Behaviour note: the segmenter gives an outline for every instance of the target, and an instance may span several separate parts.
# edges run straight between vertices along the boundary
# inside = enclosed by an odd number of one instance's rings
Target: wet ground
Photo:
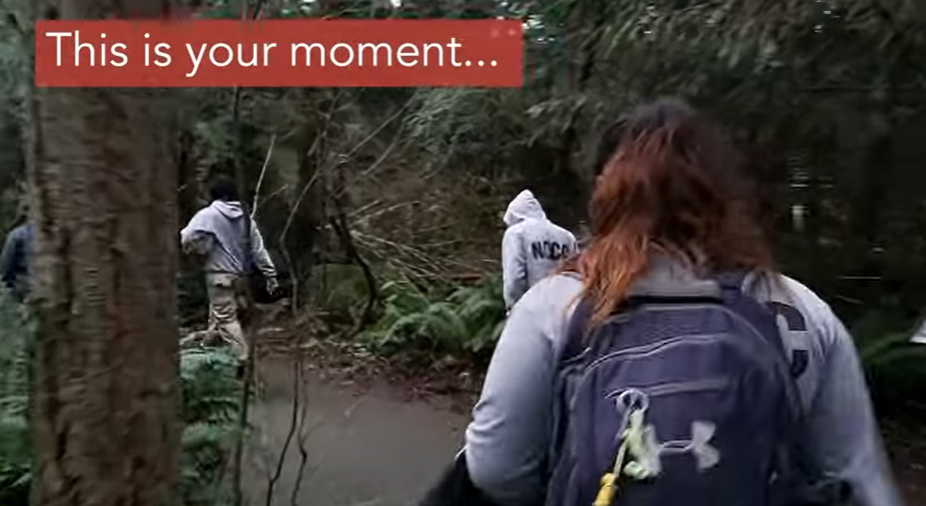
[[[271,501],[267,502],[268,476],[273,476],[292,424],[293,398],[292,367],[284,363],[265,365],[262,399],[252,413],[257,432],[253,438],[250,459],[252,470],[250,485],[251,505],[398,506],[414,505],[459,449],[467,417],[452,410],[439,399],[409,401],[398,387],[383,385],[360,389],[353,385],[333,382],[311,373],[305,378],[306,407],[302,431],[306,458],[303,466],[298,431],[294,433]],[[293,491],[297,485],[299,489],[293,502]]]

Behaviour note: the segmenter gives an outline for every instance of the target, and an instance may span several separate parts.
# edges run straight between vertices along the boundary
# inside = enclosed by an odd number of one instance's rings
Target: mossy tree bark
[[[168,97],[162,91],[109,89],[37,89],[30,100],[28,166],[35,239],[33,302],[39,322],[35,375],[33,423],[36,451],[33,498],[37,505],[126,506],[161,506],[170,503],[176,473],[179,438],[178,341],[176,315],[177,171],[172,153]],[[64,19],[120,18],[161,15],[168,3],[161,0],[58,0],[39,14]]]

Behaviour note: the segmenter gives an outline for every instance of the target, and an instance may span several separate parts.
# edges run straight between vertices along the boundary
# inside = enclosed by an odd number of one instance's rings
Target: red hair
[[[685,263],[700,275],[735,269],[767,271],[771,265],[771,253],[756,219],[755,200],[739,173],[739,154],[719,131],[680,101],[664,99],[639,108],[609,131],[606,141],[603,168],[596,181],[589,208],[592,236],[586,249],[567,264],[567,268],[579,272],[584,282],[583,297],[593,302],[592,326],[598,325],[625,299],[631,286],[646,270],[653,252],[666,253]]]

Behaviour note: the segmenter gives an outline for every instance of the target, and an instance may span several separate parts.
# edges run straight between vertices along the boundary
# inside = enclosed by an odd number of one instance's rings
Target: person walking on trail
[[[238,315],[239,310],[247,310],[244,292],[248,274],[253,264],[265,278],[268,292],[272,294],[278,289],[276,269],[264,245],[262,237],[255,222],[245,214],[234,180],[225,176],[219,176],[212,184],[210,190],[211,204],[197,212],[180,234],[183,251],[204,256],[204,266],[209,304],[209,326],[205,333],[194,333],[186,341],[223,341],[231,346],[232,351],[242,364],[247,360],[249,351]],[[250,245],[250,251],[246,251],[246,244]]]
[[[540,282],[512,309],[490,364],[481,395],[465,434],[464,460],[472,483],[498,506],[548,505],[567,506],[675,506],[838,504],[897,506],[902,504],[888,465],[858,355],[848,332],[827,304],[800,282],[772,270],[771,249],[760,233],[749,188],[739,179],[738,154],[723,134],[681,101],[663,99],[637,109],[609,130],[602,147],[601,166],[589,207],[592,238],[587,247],[559,273]]]
[[[506,305],[509,310],[533,285],[551,273],[555,271],[560,262],[576,251],[576,240],[573,234],[548,220],[539,202],[529,190],[524,190],[511,201],[502,219],[507,226],[502,243],[503,292]]]
[[[23,302],[29,293],[29,266],[32,254],[33,228],[27,221],[14,228],[7,236],[0,257],[0,277],[4,286],[18,302]]]

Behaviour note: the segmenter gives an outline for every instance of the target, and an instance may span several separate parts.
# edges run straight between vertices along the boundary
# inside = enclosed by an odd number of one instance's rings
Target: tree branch
[[[249,338],[250,332],[245,329],[244,338],[249,351],[244,372],[244,384],[239,406],[238,427],[238,436],[235,443],[233,458],[233,506],[243,506],[242,475],[244,452],[244,447],[255,365],[255,356],[254,341]],[[232,161],[239,190],[239,198],[244,199],[244,178],[243,167],[238,158],[241,139],[240,116],[240,101],[241,89],[237,85],[234,89],[232,108],[233,141],[232,150]],[[250,252],[251,248],[250,239],[250,233],[251,219],[245,219],[245,251]],[[249,311],[253,306],[253,299],[248,283],[243,283]],[[265,0],[258,0],[254,13],[253,19],[257,20]],[[243,2],[243,17],[246,17],[248,1]]]
[[[259,196],[265,174],[269,164],[273,150],[276,138],[275,133],[271,138],[270,145],[267,152],[259,177],[255,190],[251,213],[251,218],[254,219],[257,213],[259,202]]]
[[[275,488],[281,476],[287,453],[295,434],[299,422],[298,419],[300,412],[300,399],[302,368],[302,364],[300,360],[296,359],[293,365],[293,394],[291,416],[289,429],[282,448],[279,455],[274,473],[268,481],[268,487],[265,499],[265,506],[271,506]]]

